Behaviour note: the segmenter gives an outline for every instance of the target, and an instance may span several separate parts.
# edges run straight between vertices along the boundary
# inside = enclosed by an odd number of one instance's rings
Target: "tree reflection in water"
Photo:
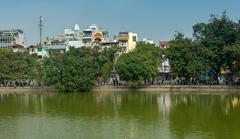
[[[102,128],[111,125],[111,127],[116,129],[116,134],[118,133],[118,129],[125,130],[125,134],[130,135],[127,137],[133,138],[141,136],[147,136],[147,132],[151,132],[152,137],[159,136],[162,134],[169,134],[167,138],[230,138],[232,139],[240,136],[239,129],[240,131],[240,95],[236,94],[203,94],[189,93],[185,94],[181,93],[159,93],[137,92],[114,92],[112,93],[80,93],[66,94],[62,93],[56,94],[52,93],[34,94],[0,94],[0,123],[10,117],[17,118],[23,115],[38,115],[48,117],[60,117],[70,119],[79,119],[87,121],[93,121],[96,123],[96,127]],[[114,125],[109,124],[114,122]],[[5,127],[0,127],[0,129]]]

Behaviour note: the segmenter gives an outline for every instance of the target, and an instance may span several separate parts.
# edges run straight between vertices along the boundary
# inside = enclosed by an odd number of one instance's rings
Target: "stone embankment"
[[[234,86],[216,85],[161,85],[163,86],[156,85],[152,85],[150,86],[144,86],[137,89],[137,90],[142,91],[151,91],[168,92],[239,92],[240,94],[240,86]],[[111,91],[115,90],[118,91],[122,91],[131,90],[130,88],[123,86],[99,86],[94,88],[94,91]]]

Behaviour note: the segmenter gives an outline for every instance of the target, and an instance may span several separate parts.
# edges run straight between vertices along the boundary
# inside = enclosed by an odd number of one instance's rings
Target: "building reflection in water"
[[[167,116],[169,113],[171,106],[171,99],[170,94],[162,94],[164,95],[160,95],[157,97],[158,109],[159,107],[159,112],[163,114],[163,116]]]
[[[238,107],[239,103],[239,98],[235,97],[234,96],[231,100],[233,109],[236,109]]]

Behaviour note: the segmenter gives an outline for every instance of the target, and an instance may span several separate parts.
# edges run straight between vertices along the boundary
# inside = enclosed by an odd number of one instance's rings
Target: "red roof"
[[[15,44],[11,46],[11,48],[16,49],[24,49],[24,46],[16,44]]]

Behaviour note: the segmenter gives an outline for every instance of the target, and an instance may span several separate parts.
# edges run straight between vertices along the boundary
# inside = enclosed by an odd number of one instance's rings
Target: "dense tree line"
[[[220,16],[212,15],[208,23],[199,23],[193,26],[193,37],[191,38],[184,37],[184,35],[180,33],[176,34],[174,39],[170,42],[170,46],[165,52],[166,56],[170,59],[170,64],[173,72],[179,77],[183,79],[185,84],[190,83],[190,79],[195,81],[204,80],[205,83],[215,84],[219,84],[219,77],[224,76],[225,78],[226,84],[236,83],[239,78],[240,67],[239,63],[240,46],[239,48],[240,40],[240,24],[233,21],[226,15],[226,11]],[[208,77],[208,79],[205,78]]]
[[[45,85],[52,86],[56,88],[60,91],[76,91],[89,90],[97,84],[102,84],[100,83],[105,82],[109,79],[113,66],[114,60],[114,56],[118,49],[115,45],[114,47],[107,49],[107,48],[102,50],[98,47],[91,48],[83,47],[79,49],[71,48],[67,53],[63,54],[54,55],[49,58],[44,59],[43,70],[44,68],[44,77],[43,75]]]
[[[64,54],[56,54],[49,57],[51,58],[45,58],[43,61],[44,76],[43,77],[45,85],[54,87],[60,91],[65,91],[69,92],[72,91],[76,91],[89,90],[97,84],[101,84],[109,79],[112,69],[113,71],[115,53],[118,51],[118,47],[114,46],[114,47],[107,49],[107,48],[102,50],[98,47],[91,48],[85,47],[79,48],[81,49],[70,48],[70,50]]]
[[[30,85],[34,83],[37,84],[41,82],[42,75],[41,62],[35,55],[29,55],[26,53],[15,53],[10,50],[6,49],[0,49],[0,66],[1,64],[0,73],[0,86],[23,86]]]
[[[118,46],[114,46],[108,49],[107,48],[102,50],[98,47],[91,48],[85,47],[79,48],[81,49],[70,48],[70,51],[62,54],[52,51],[49,58],[40,58],[35,55],[30,55],[27,53],[14,53],[13,51],[6,49],[0,49],[0,86],[18,87],[19,86],[50,86],[55,88],[60,91],[75,91],[88,90],[97,84],[101,84],[108,81],[111,75],[111,71],[113,70],[114,66],[115,55],[118,50]]]

